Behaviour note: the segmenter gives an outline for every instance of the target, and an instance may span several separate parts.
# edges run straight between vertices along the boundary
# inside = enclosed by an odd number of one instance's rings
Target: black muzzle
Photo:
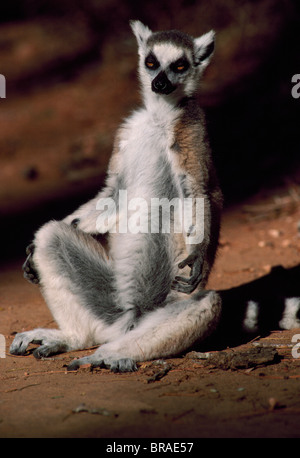
[[[168,95],[176,89],[176,86],[173,85],[167,77],[166,73],[164,72],[160,72],[155,78],[152,82],[152,90],[156,93]]]

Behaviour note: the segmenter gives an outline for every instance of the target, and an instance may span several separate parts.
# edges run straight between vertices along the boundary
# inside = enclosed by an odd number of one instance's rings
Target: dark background
[[[207,71],[199,92],[199,101],[206,110],[210,137],[216,164],[227,206],[238,203],[266,189],[272,189],[291,183],[298,188],[300,181],[300,155],[299,116],[300,100],[292,97],[292,76],[300,72],[300,9],[298,0],[213,1],[201,0],[168,0],[135,2],[130,0],[63,0],[25,0],[3,3],[0,8],[0,73],[5,76],[7,85],[6,99],[0,99],[0,208],[1,228],[5,241],[2,251],[2,258],[23,252],[23,245],[29,242],[36,227],[51,218],[60,218],[94,195],[101,186],[110,154],[115,130],[124,117],[140,103],[136,70],[136,43],[128,24],[130,19],[140,19],[154,30],[177,28],[197,37],[213,28],[217,34],[215,55]]]

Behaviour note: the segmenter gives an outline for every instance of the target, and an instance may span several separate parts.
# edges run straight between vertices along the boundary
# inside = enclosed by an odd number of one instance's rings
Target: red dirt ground
[[[8,354],[1,360],[0,391],[0,437],[104,437],[108,438],[129,437],[173,438],[197,437],[299,437],[300,395],[300,360],[291,356],[291,339],[294,334],[300,333],[299,329],[291,331],[274,331],[259,341],[270,344],[281,343],[278,351],[282,358],[280,363],[252,369],[225,370],[205,365],[202,360],[181,357],[166,361],[172,365],[170,371],[159,380],[149,383],[148,379],[163,368],[150,362],[140,363],[138,373],[114,374],[104,369],[91,370],[82,369],[74,373],[67,373],[64,366],[74,358],[92,351],[74,352],[43,360],[37,360],[30,354],[24,357],[16,357]],[[268,273],[273,265],[291,267],[299,264],[299,238],[296,228],[300,217],[300,209],[288,214],[284,212],[277,217],[261,221],[249,221],[240,207],[224,213],[220,252],[209,284],[210,288],[225,289],[249,282]],[[50,327],[55,325],[38,289],[24,280],[20,268],[22,259],[2,267],[0,288],[1,304],[1,331],[6,337],[7,349],[15,332],[42,326]],[[247,349],[254,345],[250,343],[229,350],[235,351]],[[264,203],[273,203],[270,199]]]

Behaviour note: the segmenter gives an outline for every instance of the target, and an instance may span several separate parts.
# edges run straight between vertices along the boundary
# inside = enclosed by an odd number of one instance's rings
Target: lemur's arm
[[[182,188],[183,197],[186,199],[191,199],[191,208],[190,208],[192,220],[186,235],[186,244],[189,255],[179,263],[178,267],[182,269],[188,265],[191,269],[190,275],[188,278],[180,276],[176,276],[172,286],[173,289],[189,294],[193,292],[202,280],[202,275],[203,265],[206,254],[208,243],[207,234],[210,234],[210,220],[211,222],[209,203],[206,196],[202,197],[197,193],[199,197],[195,197],[189,190],[187,193],[187,188],[184,184]]]
[[[188,266],[192,269],[189,278],[177,276],[171,288],[189,294],[194,291],[200,282],[204,286],[207,280],[209,272],[212,266],[218,242],[219,226],[219,222],[222,204],[222,198],[212,161],[210,146],[203,127],[205,120],[200,111],[199,114],[199,123],[195,123],[188,120],[186,124],[181,124],[176,132],[179,165],[179,169],[181,172],[181,178],[180,180],[182,193],[184,198],[192,198],[193,214],[193,219],[191,227],[187,235],[186,240],[188,255],[184,260],[179,263],[179,269]],[[197,199],[199,199],[199,206],[197,206]]]
[[[196,221],[196,225],[191,228],[190,235],[187,233],[187,246],[189,254],[184,260],[179,263],[179,268],[183,268],[188,265],[191,269],[190,277],[187,278],[179,276],[175,277],[172,288],[185,293],[189,294],[193,292],[201,281],[201,286],[204,287],[206,283],[215,258],[218,244],[220,225],[220,219],[223,200],[221,192],[218,186],[206,194],[203,199],[204,208],[200,212],[201,220]],[[200,243],[197,242],[197,234],[200,235]],[[189,243],[189,236],[191,242],[196,239],[196,243]]]

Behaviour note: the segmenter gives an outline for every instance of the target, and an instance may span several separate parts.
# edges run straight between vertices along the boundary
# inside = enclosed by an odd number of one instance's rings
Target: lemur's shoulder
[[[201,171],[201,175],[206,174],[211,174],[213,170],[213,164],[211,150],[207,133],[205,113],[199,106],[196,99],[192,98],[184,102],[183,110],[181,115],[174,126],[174,141],[173,148],[176,152],[181,166],[193,175],[194,175]]]

